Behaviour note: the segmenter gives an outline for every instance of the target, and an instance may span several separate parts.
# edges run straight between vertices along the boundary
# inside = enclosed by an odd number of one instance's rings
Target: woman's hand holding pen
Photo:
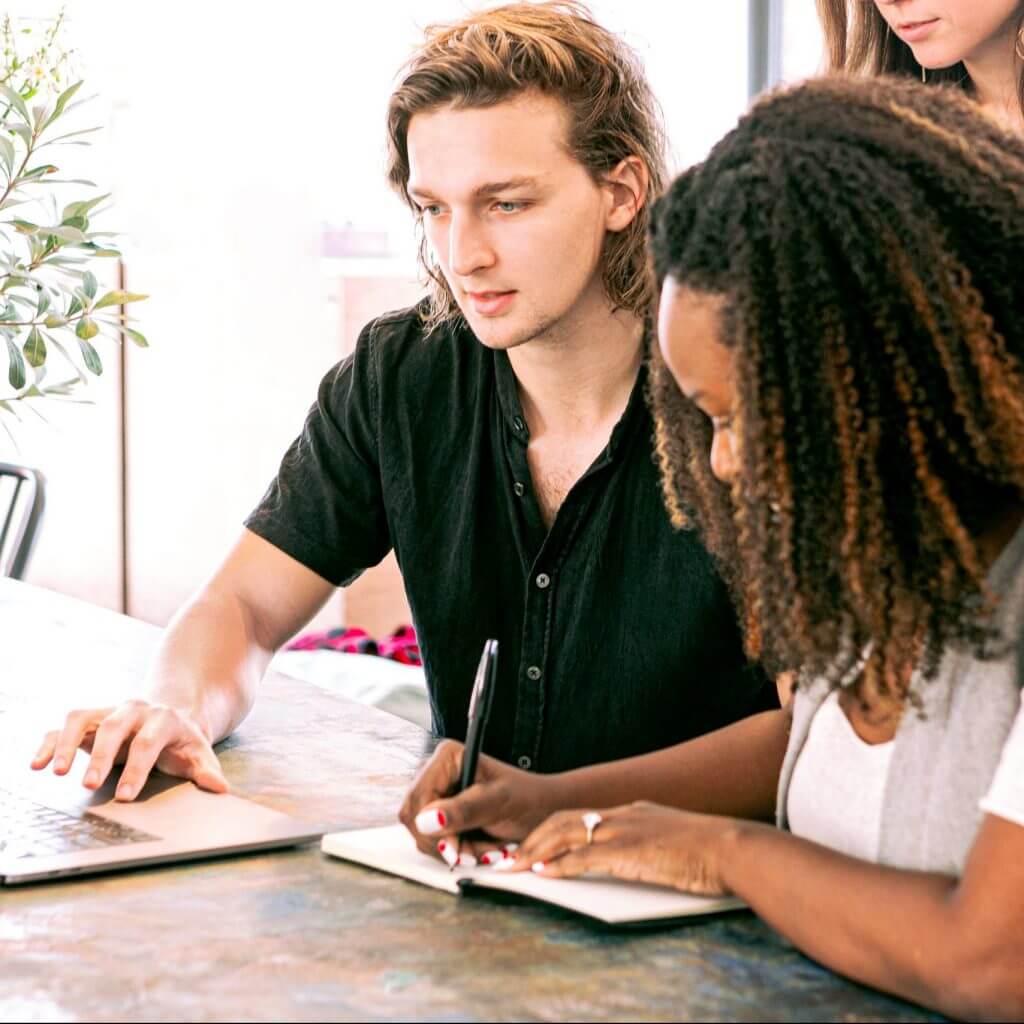
[[[563,804],[558,776],[526,772],[486,756],[480,756],[474,784],[457,795],[449,796],[458,789],[464,745],[448,739],[440,744],[432,757],[419,773],[403,803],[398,817],[415,838],[421,851],[442,856],[450,865],[461,855],[465,865],[472,858],[488,863],[507,858],[510,845],[524,837]],[[460,833],[482,830],[484,837],[460,838]]]
[[[512,857],[515,871],[531,870],[547,878],[575,877],[589,872],[623,879],[667,886],[701,895],[722,895],[730,893],[724,875],[729,846],[748,823],[724,817],[692,813],[643,802],[601,811],[591,819],[589,843],[585,809],[559,811],[548,818],[524,840]]]

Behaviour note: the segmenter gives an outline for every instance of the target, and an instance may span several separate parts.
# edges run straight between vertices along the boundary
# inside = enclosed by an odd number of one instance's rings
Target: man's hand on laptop
[[[229,788],[209,739],[197,721],[185,712],[169,706],[134,700],[115,707],[75,710],[68,714],[63,729],[48,732],[30,766],[39,771],[52,763],[55,775],[67,775],[79,749],[92,754],[82,782],[87,788],[96,789],[105,782],[114,764],[124,765],[116,793],[117,800],[132,800],[141,790],[154,766],[166,774],[189,779],[202,788],[214,792],[227,792]]]

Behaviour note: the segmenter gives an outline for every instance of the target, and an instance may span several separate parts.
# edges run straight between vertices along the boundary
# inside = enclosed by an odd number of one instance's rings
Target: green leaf
[[[51,302],[51,296],[49,290],[45,287],[41,287],[37,294],[36,316],[42,316],[49,309]]]
[[[59,168],[51,164],[43,164],[26,171],[21,176],[21,180],[37,179],[58,172]]]
[[[107,193],[88,201],[81,201],[70,203],[64,208],[61,219],[63,223],[70,223],[74,218],[81,217],[87,217],[95,207],[105,200],[110,197],[111,193]]]
[[[21,352],[11,338],[6,338],[9,357],[9,368],[8,379],[11,387],[18,391],[24,387],[26,382],[25,363]]]
[[[42,334],[37,327],[33,327],[29,333],[23,349],[25,357],[32,368],[38,368],[43,366],[46,360],[47,352],[45,342]]]
[[[117,305],[124,305],[129,303],[146,299],[149,295],[132,293],[121,290],[112,290],[95,303],[92,309],[97,310],[108,306]]]
[[[83,289],[85,293],[90,300],[95,298],[98,288],[98,283],[94,274],[90,271],[86,271],[83,277]]]
[[[10,105],[22,118],[27,126],[31,126],[31,119],[29,111],[21,95],[4,83],[0,83],[0,93],[7,101]]]
[[[120,251],[112,248],[105,247],[101,247],[92,242],[82,243],[78,248],[90,250],[93,255],[99,257],[118,257],[121,255]]]
[[[89,341],[79,336],[79,343],[86,368],[92,373],[97,376],[101,375],[103,371],[102,364],[98,353]]]
[[[83,82],[79,81],[70,86],[60,94],[57,100],[53,111],[46,123],[45,127],[53,123],[56,119],[60,117],[68,103],[82,86]]]
[[[40,226],[37,232],[58,238],[65,242],[78,243],[86,240],[83,232],[77,228],[60,225],[52,226]]]
[[[86,186],[92,188],[97,187],[95,182],[85,179],[62,179],[46,177],[37,177],[29,180],[22,179],[20,184],[27,185],[32,185],[41,183],[48,184],[76,184]]]
[[[119,326],[120,331],[128,337],[138,346],[144,348],[149,347],[149,343],[145,337],[140,331],[121,325]]]
[[[12,171],[16,156],[13,145],[4,134],[0,134],[0,160],[3,164],[6,173],[9,177]]]
[[[66,313],[66,317],[69,318],[73,317],[83,310],[83,305],[80,299],[77,296],[73,297]]]
[[[31,222],[21,219],[16,218],[9,222],[19,233],[26,234],[37,234],[40,230],[39,226]]]
[[[18,136],[26,146],[32,145],[32,133],[31,128],[27,125],[5,125],[6,128]]]
[[[50,313],[44,320],[44,326],[51,328],[63,326],[67,323],[66,319],[58,314],[54,313]]]
[[[67,133],[45,141],[37,148],[42,149],[44,146],[61,144],[67,140],[88,134],[92,134],[102,130],[101,126],[91,128],[83,129]],[[80,145],[89,145],[89,142],[81,142]]]
[[[81,318],[78,322],[75,329],[75,334],[79,339],[86,340],[93,338],[99,331],[99,327],[91,318],[86,316]]]

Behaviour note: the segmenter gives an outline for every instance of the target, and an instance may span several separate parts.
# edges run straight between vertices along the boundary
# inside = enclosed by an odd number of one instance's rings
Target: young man
[[[728,595],[695,535],[673,531],[661,503],[644,398],[644,324],[654,297],[644,249],[648,202],[664,183],[661,137],[652,96],[632,53],[573,4],[518,4],[473,15],[456,25],[431,30],[392,97],[389,110],[390,179],[420,218],[432,294],[417,308],[384,316],[364,329],[353,355],[327,374],[303,431],[284,458],[279,474],[220,570],[171,623],[151,673],[148,699],[117,708],[72,711],[62,731],[48,735],[34,764],[64,772],[79,745],[92,746],[87,785],[99,785],[119,753],[128,758],[117,795],[131,800],[154,764],[213,790],[227,788],[211,746],[245,718],[270,655],[314,614],[332,592],[395,548],[419,634],[437,734],[462,738],[475,666],[487,637],[500,640],[498,684],[485,747],[495,757],[544,773],[650,751],[721,726],[774,703],[774,688],[745,664]]]

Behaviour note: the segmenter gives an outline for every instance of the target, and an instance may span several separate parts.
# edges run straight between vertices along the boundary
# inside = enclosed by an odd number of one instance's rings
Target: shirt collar
[[[518,393],[517,381],[506,351],[497,349],[493,354],[497,396],[502,416],[513,435],[525,445],[529,439],[529,429],[523,413]],[[646,415],[645,385],[648,373],[646,359],[643,358],[625,410],[613,430],[606,448],[599,459],[599,465],[613,457],[632,435],[636,426]]]

